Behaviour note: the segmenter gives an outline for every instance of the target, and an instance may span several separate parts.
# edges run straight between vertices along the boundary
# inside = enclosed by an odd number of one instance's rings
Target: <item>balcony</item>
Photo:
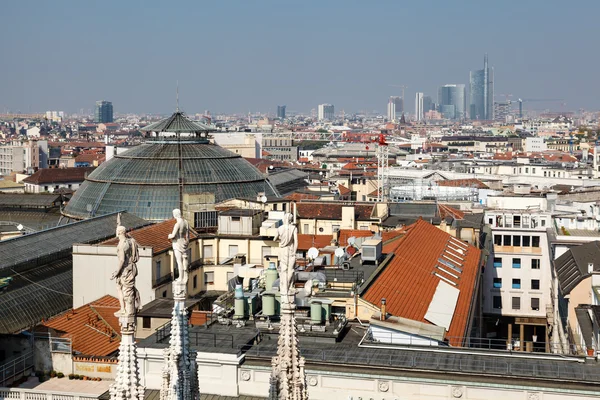
[[[172,276],[171,274],[167,274],[167,275],[161,277],[157,279],[155,279],[153,286],[153,288],[156,288],[172,281]]]

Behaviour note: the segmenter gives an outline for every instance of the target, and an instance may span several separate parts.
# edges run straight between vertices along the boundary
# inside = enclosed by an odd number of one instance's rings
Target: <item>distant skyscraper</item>
[[[277,118],[284,120],[286,116],[286,105],[278,105],[277,108]]]
[[[423,99],[423,110],[424,114],[433,109],[434,105],[433,101],[431,97],[432,96],[424,96]]]
[[[484,57],[484,68],[481,70],[471,71],[470,76],[469,101],[469,115],[471,119],[488,120],[494,120],[494,70],[488,66],[488,57],[486,53]]]
[[[416,92],[415,103],[415,116],[417,121],[422,121],[424,116],[423,99],[424,95],[420,92]]]
[[[96,101],[95,118],[95,122],[100,123],[109,123],[113,122],[113,109],[112,102],[104,101]]]
[[[388,103],[387,110],[387,117],[389,121],[394,121],[398,120],[398,116],[402,111],[401,109],[402,105],[401,98],[397,96],[390,96]]]
[[[443,114],[444,118],[453,119],[464,119],[465,117],[466,100],[465,85],[463,84],[449,84],[440,87],[438,94],[439,111]]]
[[[400,115],[404,112],[404,100],[402,97],[398,96],[393,96],[396,110],[396,118],[398,119]]]
[[[318,120],[320,121],[325,120],[329,120],[330,121],[334,119],[334,106],[330,104],[320,104],[318,107]]]
[[[508,121],[508,117],[511,115],[510,111],[511,103],[507,101],[508,102],[495,102],[494,105],[494,120],[500,122],[505,123]]]

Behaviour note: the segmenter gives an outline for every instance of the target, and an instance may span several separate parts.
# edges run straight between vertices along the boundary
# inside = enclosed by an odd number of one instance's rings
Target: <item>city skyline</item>
[[[0,103],[0,110],[41,111],[56,109],[72,112],[91,107],[98,98],[109,98],[116,104],[118,113],[168,113],[174,109],[176,80],[180,82],[180,105],[183,110],[197,112],[207,109],[219,113],[243,113],[259,111],[276,115],[276,105],[285,100],[289,111],[306,112],[325,102],[335,104],[340,111],[377,110],[385,114],[383,99],[402,93],[393,86],[406,85],[406,97],[412,99],[417,91],[434,96],[438,87],[448,82],[469,83],[469,72],[481,65],[481,55],[488,53],[496,72],[495,87],[497,101],[504,100],[499,94],[513,94],[513,98],[565,98],[566,107],[556,103],[537,106],[554,109],[600,109],[600,101],[596,97],[594,41],[593,16],[600,7],[596,2],[581,2],[566,8],[553,6],[559,3],[534,1],[519,5],[517,13],[513,5],[472,3],[467,7],[452,7],[440,2],[437,7],[417,4],[374,4],[364,7],[357,3],[332,2],[319,8],[318,14],[299,3],[249,5],[238,1],[234,6],[215,3],[201,6],[185,3],[186,13],[159,3],[146,7],[139,7],[132,3],[110,8],[110,1],[104,6],[67,1],[62,8],[42,2],[12,2],[3,7],[5,21],[1,27],[0,49],[19,62],[5,63],[0,91],[5,95]],[[440,46],[425,46],[404,39],[391,51],[383,39],[391,34],[404,38],[424,23],[423,39]],[[190,57],[186,63],[144,62],[146,58],[162,51],[186,51]],[[470,45],[442,46],[439,40],[444,22],[453,19],[452,42]],[[555,57],[558,48],[569,48],[576,54],[586,54],[586,62],[578,62],[569,56]],[[178,20],[172,30],[156,30],[154,20]],[[313,46],[321,33],[326,33],[335,46]],[[500,24],[507,19],[524,29],[502,29]],[[271,23],[258,27],[253,21],[266,15]],[[571,20],[579,21],[568,29],[553,29]],[[475,29],[487,34],[472,35]],[[108,31],[106,20],[114,21]],[[36,54],[36,62],[32,62],[30,54]],[[358,23],[367,29],[355,29]],[[19,23],[26,17],[29,24]],[[391,24],[399,19],[403,24]],[[523,30],[528,33],[523,41]]]

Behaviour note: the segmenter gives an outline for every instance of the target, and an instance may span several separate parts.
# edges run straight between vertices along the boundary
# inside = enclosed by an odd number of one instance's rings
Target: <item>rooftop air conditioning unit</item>
[[[382,255],[382,240],[378,239],[373,239],[362,242],[362,248],[361,263],[364,263],[365,261],[370,262],[378,263]]]

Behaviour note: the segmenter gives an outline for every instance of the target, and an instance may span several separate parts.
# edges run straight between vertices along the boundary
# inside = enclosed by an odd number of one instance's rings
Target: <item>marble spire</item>
[[[279,261],[281,304],[281,312],[277,354],[272,360],[272,370],[270,379],[269,400],[308,400],[306,385],[306,379],[304,367],[305,361],[300,355],[298,344],[297,327],[295,316],[295,290],[293,286],[293,277],[298,240],[297,239],[297,230],[292,214],[285,214],[283,224],[279,227],[274,240],[279,240],[280,252]]]
[[[181,211],[177,209],[172,211],[176,221],[173,231],[168,237],[172,242],[178,269],[178,278],[174,280],[172,285],[174,300],[171,323],[169,348],[165,349],[164,355],[165,359],[160,397],[161,400],[200,400],[196,358],[196,352],[189,347],[189,326],[188,315],[185,305],[187,295],[188,269],[187,251],[189,243],[189,227],[187,221],[181,218]]]
[[[121,309],[114,314],[119,320],[121,331],[121,338],[115,382],[109,387],[110,400],[143,400],[145,389],[141,384],[137,356],[137,350],[135,340],[136,316],[140,306],[140,297],[135,285],[135,281],[137,274],[137,262],[139,258],[138,246],[135,240],[126,234],[126,228],[120,225],[120,214],[117,220],[118,226],[115,233],[119,239],[119,243],[117,247],[118,267],[111,278],[117,281],[117,291]]]

